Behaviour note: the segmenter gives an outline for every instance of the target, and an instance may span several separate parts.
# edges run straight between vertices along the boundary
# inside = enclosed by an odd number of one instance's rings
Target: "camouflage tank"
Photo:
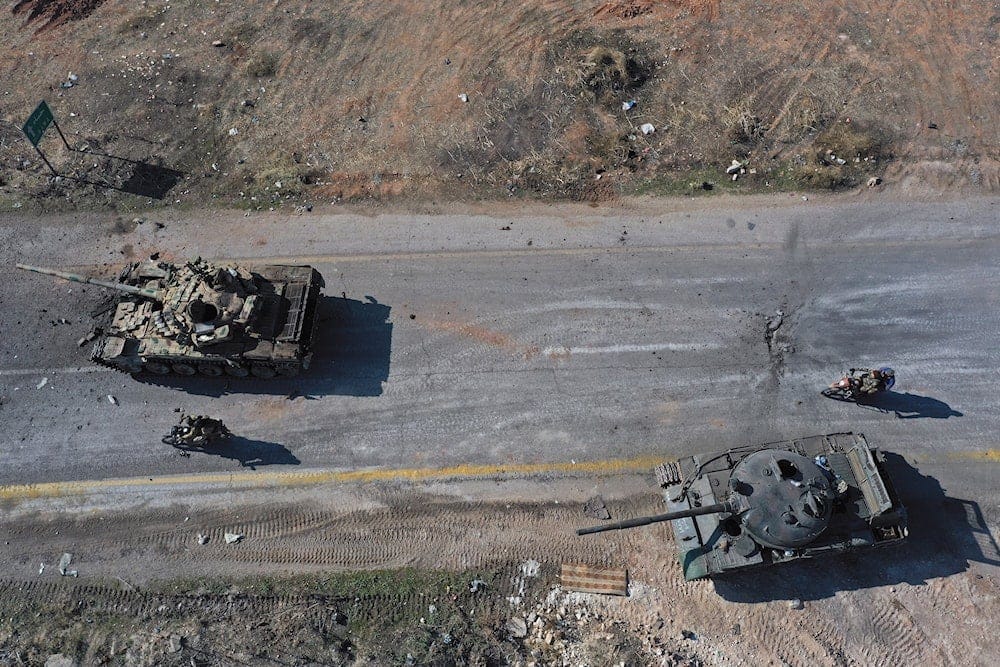
[[[903,540],[907,534],[907,515],[884,469],[884,454],[870,447],[862,434],[840,433],[733,449],[718,453],[694,456],[658,466],[655,470],[669,513],[579,529],[578,535],[670,521],[685,579],[691,580],[757,566],[765,566],[828,554],[888,545]]]
[[[311,360],[316,310],[323,279],[311,266],[268,265],[251,270],[245,267],[212,265],[199,258],[183,264],[150,261],[126,266],[116,283],[17,263],[18,268],[115,290],[120,293],[111,320],[95,344],[92,355],[94,362],[130,373],[146,372],[157,375],[253,376],[266,379],[278,376],[292,376],[307,368]]]

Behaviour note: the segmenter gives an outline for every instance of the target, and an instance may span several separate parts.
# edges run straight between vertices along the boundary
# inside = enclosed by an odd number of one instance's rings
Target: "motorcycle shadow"
[[[289,450],[281,444],[239,437],[232,437],[226,441],[201,447],[185,445],[172,445],[183,454],[189,456],[194,453],[210,455],[239,462],[240,466],[255,470],[257,466],[276,465],[298,465],[302,462]]]
[[[962,412],[955,410],[946,402],[929,397],[908,393],[899,393],[891,391],[887,391],[863,401],[859,400],[858,404],[870,405],[886,412],[894,412],[897,418],[904,419],[926,418],[937,419],[946,419],[950,417],[960,417],[964,416]]]

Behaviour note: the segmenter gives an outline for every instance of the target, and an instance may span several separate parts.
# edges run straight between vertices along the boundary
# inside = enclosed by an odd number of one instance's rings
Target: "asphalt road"
[[[101,214],[0,218],[0,485],[233,470],[328,469],[581,461],[708,451],[729,445],[845,430],[863,431],[876,446],[903,453],[955,497],[974,498],[995,525],[1000,363],[1000,206],[997,199],[927,202],[850,198],[809,199],[784,197],[636,203],[599,209],[575,206],[499,207],[493,214],[444,212],[424,215],[326,213],[304,216],[162,213],[129,231]],[[16,261],[111,274],[103,265],[153,253],[311,262],[327,279],[316,367],[300,378],[265,385],[233,380],[136,378],[93,367],[75,341],[87,331],[100,290],[13,270]],[[180,457],[158,440],[176,420],[174,408],[220,416],[240,438],[224,456]],[[897,368],[898,385],[877,409],[830,401],[818,393],[846,367],[887,364]],[[780,308],[785,316],[769,341],[767,323]]]

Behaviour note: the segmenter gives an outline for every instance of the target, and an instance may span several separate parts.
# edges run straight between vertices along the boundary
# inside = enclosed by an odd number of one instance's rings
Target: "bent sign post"
[[[24,134],[54,175],[59,175],[40,149],[39,144],[49,124],[54,125],[65,146],[69,149],[69,145],[57,123],[51,110],[45,101],[41,101],[22,127]]]

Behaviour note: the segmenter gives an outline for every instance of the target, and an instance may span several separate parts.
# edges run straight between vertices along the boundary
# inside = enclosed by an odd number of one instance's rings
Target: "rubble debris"
[[[209,538],[208,536],[198,532],[197,537],[197,541],[199,545],[204,545],[208,543],[209,542]]]
[[[179,635],[175,634],[171,634],[169,638],[169,647],[168,649],[170,653],[177,653],[181,651],[183,647],[182,639]]]
[[[530,578],[539,577],[541,564],[537,560],[531,559],[527,559],[521,566],[521,570],[524,577],[532,577]]]
[[[640,128],[641,132],[645,135],[647,135],[655,132],[656,130],[655,126],[648,122],[641,125]]]
[[[598,495],[586,501],[583,510],[586,516],[598,519],[606,520],[611,518],[610,512],[608,510],[602,497]]]
[[[478,592],[482,589],[487,587],[487,583],[480,579],[475,579],[470,582],[470,592],[474,593]]]
[[[73,555],[70,553],[63,553],[63,554],[58,565],[58,572],[63,576],[78,577],[78,571],[68,569],[72,561]]]
[[[236,136],[238,133],[238,129],[234,127],[228,131],[229,136]]]
[[[227,544],[231,544],[238,543],[244,539],[245,535],[243,534],[239,534],[226,532],[224,536],[225,541]]]
[[[75,660],[61,653],[57,653],[49,656],[44,663],[44,667],[79,667],[79,663]]]
[[[770,318],[767,323],[767,330],[770,332],[775,332],[779,328],[780,328],[783,322],[784,312],[780,309],[778,309],[774,317]]]
[[[36,389],[41,389],[48,383],[48,379],[47,377],[43,377],[36,385]]]
[[[731,164],[726,170],[726,174],[729,175],[737,174],[744,170],[744,164],[738,160],[734,159]]]
[[[520,617],[513,617],[507,621],[506,628],[513,638],[523,638],[527,636],[527,625],[524,619]]]

